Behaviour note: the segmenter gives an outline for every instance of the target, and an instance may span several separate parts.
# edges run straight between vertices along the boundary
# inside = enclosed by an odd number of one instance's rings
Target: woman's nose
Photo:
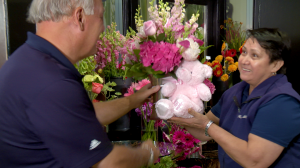
[[[239,63],[242,64],[248,64],[249,62],[249,56],[246,55],[242,56],[242,54],[239,58]]]

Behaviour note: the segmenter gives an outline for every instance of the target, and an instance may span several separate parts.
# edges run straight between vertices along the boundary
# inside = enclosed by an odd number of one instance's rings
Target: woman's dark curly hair
[[[251,38],[255,38],[257,40],[261,47],[265,49],[270,58],[270,63],[271,63],[277,60],[283,60],[285,63],[277,73],[284,74],[286,73],[286,68],[285,64],[286,64],[288,59],[290,56],[291,41],[290,40],[285,33],[284,33],[280,31],[276,28],[275,29],[271,28],[258,28],[260,29],[248,30],[247,33],[247,39]]]

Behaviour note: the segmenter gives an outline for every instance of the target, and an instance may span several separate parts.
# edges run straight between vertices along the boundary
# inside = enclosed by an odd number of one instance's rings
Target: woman
[[[219,159],[221,168],[232,168],[247,167],[264,168],[268,167],[293,168],[300,168],[300,96],[292,87],[285,75],[285,62],[289,55],[290,42],[285,35],[276,29],[265,29],[248,30],[248,37],[238,61],[239,65],[240,77],[243,81],[228,89],[222,96],[218,103],[205,115],[197,113],[192,110],[188,111],[195,117],[190,119],[186,119],[174,117],[168,121],[183,125],[193,135],[197,138],[203,141],[213,139],[219,144]]]

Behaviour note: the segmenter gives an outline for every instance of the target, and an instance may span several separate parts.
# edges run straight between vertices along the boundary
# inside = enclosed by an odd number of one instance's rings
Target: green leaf
[[[94,80],[94,79],[93,75],[85,75],[82,80],[84,82],[93,82]]]
[[[207,49],[213,46],[214,45],[210,45],[206,47],[203,45],[204,46],[200,46],[199,48],[201,51],[199,54],[199,55],[205,51]]]
[[[133,51],[136,57],[137,57],[138,63],[140,60],[140,55],[139,55],[141,50],[139,49],[134,49]]]
[[[201,59],[203,60],[199,61],[203,64],[206,60],[205,56],[204,58]]]
[[[175,73],[176,72],[170,72],[167,74],[170,74],[173,78],[177,80],[178,79]]]
[[[154,73],[152,74],[158,75],[162,74],[165,75],[163,71],[154,71]]]
[[[158,35],[157,40],[158,42],[163,41],[164,41],[166,37],[165,33],[162,33]]]
[[[101,77],[97,74],[95,75],[94,76],[94,81],[99,83],[103,83],[103,78]]]
[[[118,92],[117,92],[114,94],[119,96],[123,94],[119,92]]]
[[[156,78],[161,78],[165,77],[165,74],[154,74],[152,75]]]
[[[148,36],[148,40],[152,41],[153,43],[157,42],[156,38],[153,36]]]
[[[147,66],[149,67],[144,67],[145,72],[149,73],[147,74],[151,74],[155,73],[155,72],[151,66]]]

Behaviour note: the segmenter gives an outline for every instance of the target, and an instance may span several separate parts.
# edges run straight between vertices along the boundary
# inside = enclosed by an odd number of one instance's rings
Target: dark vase
[[[130,86],[132,82],[132,78],[128,78],[124,80],[123,81],[123,77],[112,77],[108,78],[105,78],[106,83],[107,81],[114,82],[117,84],[115,87],[112,88],[116,91],[113,92],[110,92],[110,95],[114,95],[115,93],[116,92],[120,92],[122,95],[118,98],[123,97],[123,96],[127,91],[127,90]],[[126,114],[112,123],[110,125],[109,123],[108,129],[109,133],[111,131],[128,131],[130,128],[130,118],[131,114],[130,112]]]

